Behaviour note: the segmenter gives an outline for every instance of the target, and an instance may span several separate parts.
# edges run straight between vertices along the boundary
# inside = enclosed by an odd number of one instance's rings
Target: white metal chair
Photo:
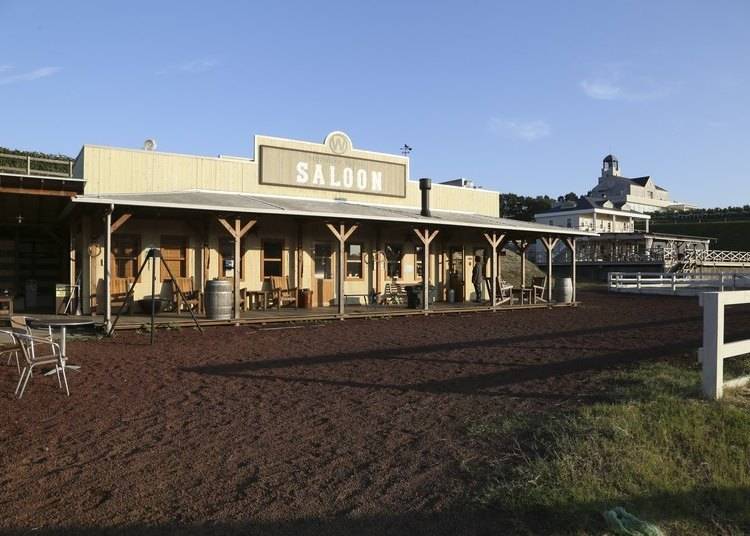
[[[19,399],[22,397],[26,387],[33,373],[34,368],[41,365],[54,365],[57,376],[59,388],[62,388],[64,383],[66,393],[69,397],[69,390],[65,370],[65,359],[62,355],[58,344],[53,342],[46,338],[35,337],[31,335],[23,333],[15,333],[15,338],[18,340],[21,352],[25,362],[15,393]],[[36,350],[36,343],[50,346],[52,353],[44,355],[39,355]]]
[[[9,365],[12,359],[15,358],[17,369],[19,373],[21,373],[19,353],[21,351],[19,343],[12,331],[0,330],[0,356],[8,353],[8,359],[7,364]]]

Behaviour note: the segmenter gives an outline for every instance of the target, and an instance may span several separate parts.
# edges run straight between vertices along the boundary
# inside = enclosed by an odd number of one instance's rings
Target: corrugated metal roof
[[[493,217],[472,213],[466,213],[432,209],[430,218],[422,216],[419,208],[362,204],[343,201],[332,201],[279,196],[272,196],[196,190],[178,192],[90,195],[80,195],[73,198],[74,203],[111,204],[128,206],[155,207],[224,212],[238,212],[262,214],[277,214],[295,216],[307,216],[337,219],[367,220],[439,225],[474,227],[532,233],[544,233],[569,236],[593,236],[597,234],[572,229],[510,219]]]

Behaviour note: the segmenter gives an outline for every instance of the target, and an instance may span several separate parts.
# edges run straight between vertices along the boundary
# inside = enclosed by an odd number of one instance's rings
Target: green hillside
[[[672,233],[715,238],[716,242],[711,245],[712,249],[729,250],[750,250],[750,220],[682,222],[653,222],[650,227],[653,232]]]

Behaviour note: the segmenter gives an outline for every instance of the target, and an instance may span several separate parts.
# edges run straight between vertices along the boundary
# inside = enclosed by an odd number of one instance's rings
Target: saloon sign
[[[387,196],[406,197],[406,163],[401,163],[389,155],[383,155],[384,160],[378,159],[378,154],[355,151],[348,136],[340,131],[329,134],[319,151],[285,146],[260,145],[260,183],[269,184]],[[388,162],[385,158],[396,160]]]

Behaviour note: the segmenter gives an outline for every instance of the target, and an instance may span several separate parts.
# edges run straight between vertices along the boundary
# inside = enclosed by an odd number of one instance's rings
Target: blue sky
[[[412,177],[427,176],[437,180],[466,176],[489,188],[531,195],[586,191],[594,185],[604,154],[616,153],[625,176],[651,175],[677,199],[707,206],[750,203],[750,160],[747,129],[750,119],[750,43],[747,30],[750,2],[706,1],[392,2],[388,1],[268,2],[59,2],[0,0],[0,110],[0,145],[75,155],[83,143],[139,147],[147,136],[157,138],[160,150],[186,153],[250,155],[254,133],[321,141],[330,130],[346,130],[356,147],[396,153],[404,142],[412,146]]]

